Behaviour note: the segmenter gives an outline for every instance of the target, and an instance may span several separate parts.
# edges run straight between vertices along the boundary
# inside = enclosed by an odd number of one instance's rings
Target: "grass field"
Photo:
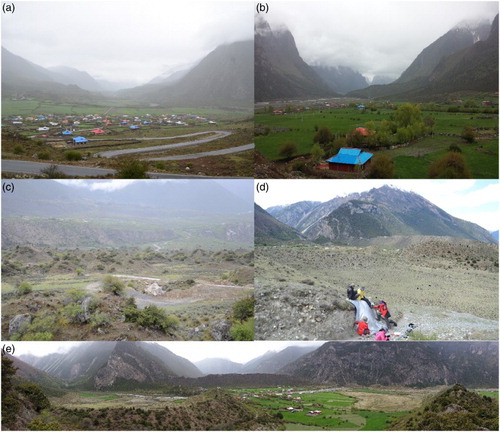
[[[430,164],[444,154],[451,145],[457,145],[461,150],[473,178],[498,178],[498,114],[437,111],[422,111],[422,118],[432,118],[434,122],[433,135],[417,141],[406,147],[380,151],[393,159],[395,166],[395,178],[427,178]],[[317,130],[326,127],[338,138],[359,127],[363,127],[369,122],[373,122],[376,129],[383,120],[389,120],[395,110],[382,108],[375,111],[367,110],[360,111],[354,108],[336,109],[327,108],[277,115],[270,113],[256,113],[255,120],[257,135],[255,139],[256,150],[269,160],[279,160],[283,158],[279,153],[282,145],[287,142],[296,143],[297,151],[294,156],[309,154],[313,145],[313,138]],[[464,128],[469,126],[477,129],[477,139],[475,144],[467,144],[460,136]],[[333,155],[324,155],[324,159],[329,158]]]
[[[363,397],[363,393],[354,397],[349,395],[342,390],[336,391],[323,390],[285,391],[281,389],[248,389],[237,391],[241,395],[246,395],[252,403],[265,408],[271,415],[282,415],[286,430],[384,430],[392,420],[407,413],[407,410],[394,412],[384,408],[385,404],[381,403],[379,407],[371,401],[373,409],[359,409],[355,407]],[[389,390],[366,389],[364,393],[384,395],[388,393],[394,393]],[[410,391],[401,392],[398,397],[404,401]],[[426,393],[418,392],[417,399],[421,400]]]
[[[208,116],[216,120],[222,119],[236,120],[249,117],[247,111],[211,109],[205,108],[167,107],[144,107],[138,106],[131,101],[107,99],[101,101],[94,104],[80,104],[58,103],[53,101],[29,100],[17,100],[4,99],[2,102],[2,116],[7,117],[17,115],[27,116],[38,114],[69,115],[103,114],[116,115],[142,116],[148,114],[154,115],[167,114],[184,114],[195,113],[199,115]]]

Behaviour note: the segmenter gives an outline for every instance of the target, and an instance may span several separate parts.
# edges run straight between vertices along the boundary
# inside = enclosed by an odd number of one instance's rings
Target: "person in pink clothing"
[[[375,341],[388,341],[389,339],[389,335],[385,332],[388,331],[384,328],[382,328],[376,333],[375,337]]]

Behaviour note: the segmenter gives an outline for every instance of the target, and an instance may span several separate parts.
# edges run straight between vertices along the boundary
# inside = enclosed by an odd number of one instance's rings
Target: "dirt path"
[[[253,290],[253,286],[249,285],[244,286],[225,284],[218,284],[198,279],[192,287],[185,289],[174,289],[162,295],[156,296],[149,295],[138,291],[130,287],[125,288],[125,296],[134,298],[138,307],[142,309],[150,305],[161,307],[183,306],[193,303],[207,301],[220,301],[240,298],[249,291]],[[129,275],[114,274],[113,276],[123,279],[132,280],[140,280],[156,282],[162,279],[148,277]],[[93,282],[86,286],[87,291],[98,292],[101,290],[102,282]]]

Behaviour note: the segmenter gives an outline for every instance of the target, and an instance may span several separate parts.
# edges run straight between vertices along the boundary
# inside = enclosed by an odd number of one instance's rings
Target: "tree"
[[[373,157],[367,178],[383,178],[385,179],[394,178],[394,164],[392,159],[388,156],[384,154],[379,153]]]
[[[314,136],[313,139],[313,143],[319,143],[320,146],[324,149],[326,145],[332,142],[334,138],[334,137],[330,130],[326,127],[321,127]]]
[[[237,301],[233,307],[233,317],[241,322],[250,318],[254,316],[255,300],[253,296],[250,296],[244,299]]]
[[[283,143],[280,147],[279,152],[278,151],[279,156],[286,158],[289,158],[298,151],[297,146],[294,142],[290,141],[288,141]]]
[[[315,163],[318,163],[320,159],[324,156],[325,152],[324,151],[318,143],[315,143],[312,148],[311,150],[311,154],[313,159]]]
[[[397,109],[395,113],[395,119],[399,127],[406,127],[411,125],[422,121],[422,117],[420,109],[420,106],[407,103],[406,104],[400,105]]]
[[[476,133],[474,129],[470,126],[467,126],[463,128],[461,135],[462,139],[463,139],[468,143],[474,143],[476,139]]]
[[[456,179],[471,178],[471,175],[469,171],[464,158],[462,154],[457,152],[448,152],[430,165],[429,172],[429,178],[448,179]]]

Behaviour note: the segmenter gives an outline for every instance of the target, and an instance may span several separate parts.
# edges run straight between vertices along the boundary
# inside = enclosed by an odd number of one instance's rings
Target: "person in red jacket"
[[[388,329],[390,324],[391,322],[394,326],[398,326],[397,325],[396,321],[390,320],[391,315],[388,309],[387,304],[385,301],[381,300],[378,305],[373,305],[373,309],[378,309],[378,319],[383,318],[387,326]]]
[[[361,321],[355,321],[355,325],[357,325],[357,333],[360,335],[366,335],[370,334],[370,332],[367,321],[368,321],[367,317],[365,316],[363,316]]]

